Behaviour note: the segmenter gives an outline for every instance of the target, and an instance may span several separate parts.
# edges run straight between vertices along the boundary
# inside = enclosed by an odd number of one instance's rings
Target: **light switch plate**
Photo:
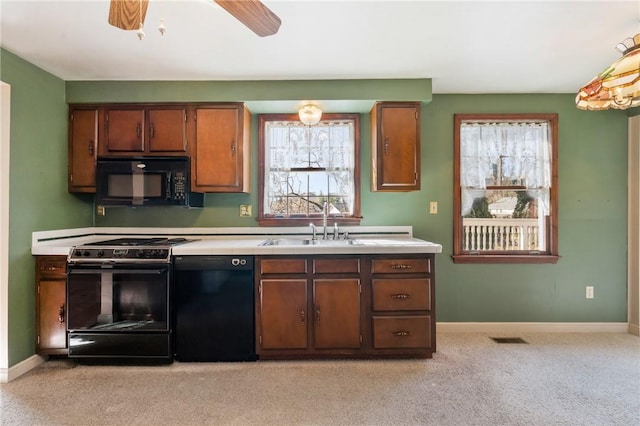
[[[430,214],[437,214],[438,212],[438,202],[436,201],[431,201],[429,205],[429,210]]]

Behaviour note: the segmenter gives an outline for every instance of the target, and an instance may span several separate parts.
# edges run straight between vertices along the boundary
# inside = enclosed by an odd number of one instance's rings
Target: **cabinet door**
[[[68,192],[76,192],[95,193],[96,178],[95,174],[98,137],[98,108],[86,109],[74,109],[72,108],[70,112],[68,158]]]
[[[360,279],[337,279],[313,279],[314,335],[314,347],[319,349],[340,348],[360,348]]]
[[[307,345],[307,279],[265,279],[260,281],[259,330],[261,338],[260,348],[265,349],[305,349]]]
[[[195,148],[192,152],[192,190],[199,192],[248,192],[248,138],[248,129],[243,128],[249,119],[244,107],[235,105],[230,107],[208,108],[202,108],[196,109],[196,123]]]
[[[145,152],[145,134],[144,130],[145,126],[143,109],[109,109],[105,112],[107,125],[106,130],[106,154],[116,154],[120,153],[129,154],[137,154]]]
[[[62,349],[66,348],[66,310],[65,301],[66,281],[63,279],[44,279],[39,282],[38,293],[38,327],[39,331],[37,348],[39,353],[54,349]]]
[[[412,102],[382,102],[374,105],[371,115],[372,125],[372,151],[373,155],[372,174],[372,191],[407,191],[420,189],[420,120],[419,116],[420,104]]]
[[[149,153],[178,152],[186,153],[187,147],[186,124],[186,118],[187,114],[185,108],[177,108],[173,109],[148,109],[148,129]]]

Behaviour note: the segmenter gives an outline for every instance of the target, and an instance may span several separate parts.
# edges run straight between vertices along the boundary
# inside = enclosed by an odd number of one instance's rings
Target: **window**
[[[259,183],[259,215],[258,220],[261,225],[290,225],[307,226],[310,222],[321,223],[323,208],[326,202],[331,223],[360,224],[360,139],[359,114],[324,114],[322,121],[312,126],[305,126],[299,120],[297,115],[265,114],[259,117],[260,172]]]
[[[453,258],[455,263],[556,263],[558,259],[557,157],[558,119],[557,114],[517,114],[461,115],[454,116],[454,136],[454,249]]]

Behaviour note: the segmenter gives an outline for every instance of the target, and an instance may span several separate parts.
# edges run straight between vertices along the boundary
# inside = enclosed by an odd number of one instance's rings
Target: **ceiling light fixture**
[[[640,106],[640,32],[632,38],[627,38],[615,47],[624,55],[608,67],[578,91],[576,98],[576,104],[577,108],[585,110],[625,109],[633,107]]]
[[[308,126],[316,125],[320,120],[322,116],[322,110],[317,106],[313,104],[307,104],[303,106],[298,110],[299,118],[302,123]]]

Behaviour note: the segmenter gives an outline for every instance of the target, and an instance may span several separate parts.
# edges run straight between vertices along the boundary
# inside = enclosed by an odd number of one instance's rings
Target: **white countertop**
[[[96,227],[34,232],[32,236],[32,255],[68,255],[71,249],[75,246],[117,237],[138,236],[184,237],[194,241],[173,246],[172,251],[173,255],[252,255],[335,254],[441,253],[442,245],[412,237],[412,227],[402,226],[378,227],[359,226],[341,228],[341,232],[348,231],[350,239],[355,240],[351,245],[343,241],[323,240],[321,232],[317,233],[319,240],[316,244],[304,245],[263,245],[265,240],[284,238],[291,240],[310,239],[310,228],[302,227],[283,228],[269,227],[218,228],[106,228]]]

